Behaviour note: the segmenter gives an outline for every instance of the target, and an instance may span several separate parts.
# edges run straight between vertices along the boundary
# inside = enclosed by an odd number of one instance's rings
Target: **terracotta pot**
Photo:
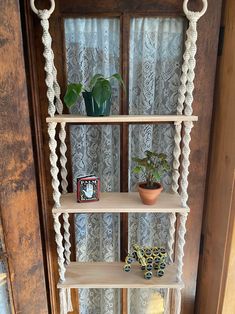
[[[149,189],[145,188],[146,184],[147,183],[139,183],[138,188],[139,194],[141,199],[144,204],[149,205],[153,205],[156,201],[158,197],[163,189],[163,188],[160,183],[157,183],[156,181],[156,188]]]

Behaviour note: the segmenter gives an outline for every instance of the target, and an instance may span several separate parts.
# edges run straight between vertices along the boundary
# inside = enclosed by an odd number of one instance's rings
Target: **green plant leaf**
[[[141,166],[137,166],[133,168],[133,173],[138,174],[142,171],[142,167]]]
[[[160,153],[154,152],[147,150],[145,152],[146,157],[142,158],[135,157],[131,159],[136,162],[137,166],[133,169],[134,174],[137,171],[139,166],[144,173],[146,178],[146,180],[148,187],[154,186],[153,185],[155,181],[159,182],[166,171],[170,170],[170,166],[167,160],[167,155]]]
[[[66,93],[64,97],[64,101],[67,107],[71,107],[75,104],[77,103],[78,99],[79,96],[82,91],[83,86],[82,85],[81,83],[77,84],[75,83],[71,83],[73,84],[69,84],[67,88]]]
[[[109,81],[105,79],[98,79],[96,82],[96,83],[92,90],[92,95],[98,105],[100,106],[111,97],[111,86]]]
[[[126,90],[126,87],[122,78],[120,74],[118,73],[116,73],[112,75],[111,78],[112,79],[113,78],[117,79],[119,83],[123,86],[124,90]]]
[[[154,172],[153,170],[153,176],[156,181],[159,182],[161,178],[161,176],[159,172],[155,170]]]
[[[155,156],[155,153],[148,150],[146,150],[145,153],[148,158]]]
[[[96,84],[97,80],[102,79],[104,79],[104,76],[101,74],[98,74],[94,75],[90,82],[90,84],[89,85],[91,91]]]

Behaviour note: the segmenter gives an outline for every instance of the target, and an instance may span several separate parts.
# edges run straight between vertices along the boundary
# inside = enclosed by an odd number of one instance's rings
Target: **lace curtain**
[[[178,88],[180,83],[181,64],[183,44],[183,19],[163,18],[136,18],[131,20],[130,33],[130,59],[129,64],[130,70],[129,79],[130,85],[129,114],[176,114]],[[130,125],[129,130],[129,186],[130,190],[134,190],[137,182],[143,181],[142,176],[134,175],[131,171],[134,165],[132,161],[133,156],[143,156],[146,150],[152,150],[165,153],[168,157],[169,164],[172,164],[173,159],[174,137],[174,126],[170,124],[153,124],[151,125]],[[140,213],[129,213],[129,248],[134,243],[138,243],[142,245],[156,245],[167,246],[169,219],[169,214]],[[129,289],[129,313],[145,314],[149,301],[154,290],[146,289]],[[163,177],[163,184],[165,191],[170,190],[171,186],[171,172]],[[165,291],[161,291],[163,295]]]
[[[132,18],[130,28],[130,59],[129,114],[170,114],[176,111],[183,43],[183,19],[177,18]],[[118,19],[78,18],[76,19],[65,19],[65,31],[67,72],[68,82],[82,82],[87,83],[91,76],[97,73],[109,75],[120,71],[120,23]],[[74,189],[76,189],[76,177],[90,173],[101,176],[101,187],[103,191],[119,191],[120,171],[120,132],[118,126],[70,126]],[[114,261],[119,260],[119,214],[78,214],[75,219],[76,239],[76,255],[78,261]],[[131,173],[133,165],[131,160],[132,156],[141,156],[147,148],[167,153],[170,162],[172,162],[174,127],[168,124],[161,125],[130,125],[129,130],[129,189],[134,191],[136,182],[141,179]],[[147,245],[157,244],[165,246],[168,233],[168,216],[161,214],[129,214],[129,246],[135,242]],[[115,314],[120,313],[120,293],[118,289],[80,289],[80,308],[81,314]],[[148,289],[129,289],[129,313],[146,313],[147,306],[152,294]],[[118,86],[114,85],[112,113],[117,115],[119,108],[119,91]],[[73,112],[85,114],[85,108],[82,98]],[[171,185],[171,174],[164,176],[163,183],[165,189],[169,189]]]
[[[120,66],[119,61],[120,42],[119,33],[120,25],[118,19],[108,19],[80,18],[78,19],[65,19],[65,26],[66,52],[68,82],[78,82],[89,83],[89,79],[95,74],[100,73],[109,76],[119,71]],[[72,163],[74,190],[76,190],[76,178],[83,175],[94,174],[100,176],[101,180],[101,191],[119,191],[120,173],[120,157],[119,152],[120,142],[120,135],[119,126],[103,125],[104,126],[87,125],[82,126],[72,126],[70,130],[71,135]],[[107,214],[78,214],[75,219],[76,241],[76,254],[77,260],[81,262],[92,261],[117,261],[120,259],[119,238],[119,214]],[[94,314],[119,313],[120,300],[119,296],[120,292],[118,289],[80,289],[79,293],[80,301],[80,310],[81,314]],[[112,99],[112,114],[117,114],[119,111],[119,92],[118,85],[113,85],[114,91]],[[73,112],[85,114],[85,105],[81,98],[77,107],[73,109]]]

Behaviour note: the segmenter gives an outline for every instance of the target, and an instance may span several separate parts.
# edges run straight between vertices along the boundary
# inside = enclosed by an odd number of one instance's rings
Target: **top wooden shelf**
[[[114,115],[98,117],[85,116],[66,114],[61,115],[56,115],[53,117],[47,117],[45,122],[55,122],[60,123],[64,122],[69,123],[88,124],[93,123],[105,123],[109,124],[116,123],[146,123],[169,122],[173,122],[194,121],[198,121],[198,116],[174,115]]]

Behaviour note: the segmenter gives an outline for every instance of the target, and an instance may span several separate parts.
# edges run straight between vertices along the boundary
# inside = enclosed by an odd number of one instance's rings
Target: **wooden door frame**
[[[235,153],[235,126],[234,122],[235,114],[234,97],[235,75],[235,58],[234,54],[235,46],[234,38],[235,34],[235,4],[233,0],[226,0],[223,15],[222,23],[224,34],[224,40],[223,47],[220,58],[218,60],[218,67],[216,83],[212,141],[211,148],[209,174],[203,226],[203,237],[202,254],[200,260],[200,270],[198,280],[197,305],[197,313],[204,314],[210,313],[217,314],[234,313],[235,309],[234,296],[232,303],[234,307],[227,312],[225,305],[230,292],[234,293],[234,290],[230,291],[225,289],[233,277],[235,283],[235,272],[230,272],[231,278],[226,278],[229,274],[230,262],[235,256],[230,256],[232,239],[234,231],[235,205],[234,197]]]
[[[210,128],[212,115],[214,84],[217,55],[218,38],[222,0],[217,0],[212,6],[210,0],[207,13],[199,22],[198,32],[199,32],[196,76],[195,89],[194,114],[199,116],[199,122],[195,126],[192,132],[191,153],[191,163],[189,181],[189,203],[191,210],[188,220],[185,253],[184,279],[187,285],[183,291],[182,314],[191,314],[194,310],[194,304],[201,232],[201,227],[205,187],[207,168],[207,162],[209,146]],[[56,285],[58,277],[57,270],[56,253],[51,212],[52,200],[51,179],[49,173],[47,138],[47,130],[45,120],[47,113],[47,103],[45,82],[40,78],[44,77],[43,69],[44,65],[41,42],[41,30],[38,18],[30,11],[29,2],[25,0],[25,9],[28,46],[28,57],[30,74],[32,105],[34,113],[33,119],[35,127],[34,139],[37,148],[38,164],[38,172],[40,184],[40,190],[46,246],[48,273],[52,310],[53,314],[58,314],[58,296]],[[61,46],[62,38],[59,10],[57,5],[56,11],[51,18],[50,28],[53,39],[53,47],[56,52],[55,61],[58,70],[63,63],[64,50]],[[159,0],[155,2],[160,16],[167,11],[169,15],[176,15],[183,16],[182,7],[182,0]],[[69,5],[82,5],[82,1],[64,1],[64,12],[69,9]],[[58,79],[63,89],[65,83],[62,71],[58,71]],[[143,1],[134,0],[132,4],[137,6],[145,13],[142,6]],[[193,7],[198,10],[201,8],[201,0],[194,0]],[[115,9],[111,6],[104,9],[101,5],[98,10],[104,13]],[[40,1],[42,7],[48,5],[48,1]],[[125,1],[118,1],[120,10]],[[152,5],[153,1],[147,0],[147,4]],[[82,6],[78,13],[82,14]],[[78,309],[73,312],[77,313]]]
[[[1,142],[0,153],[0,176],[1,180],[0,195],[1,218],[12,296],[12,312],[25,314],[32,313],[48,314],[48,308],[43,259],[36,181],[29,114],[29,106],[22,40],[19,1],[14,0],[0,2],[0,89],[1,121],[0,138]]]

